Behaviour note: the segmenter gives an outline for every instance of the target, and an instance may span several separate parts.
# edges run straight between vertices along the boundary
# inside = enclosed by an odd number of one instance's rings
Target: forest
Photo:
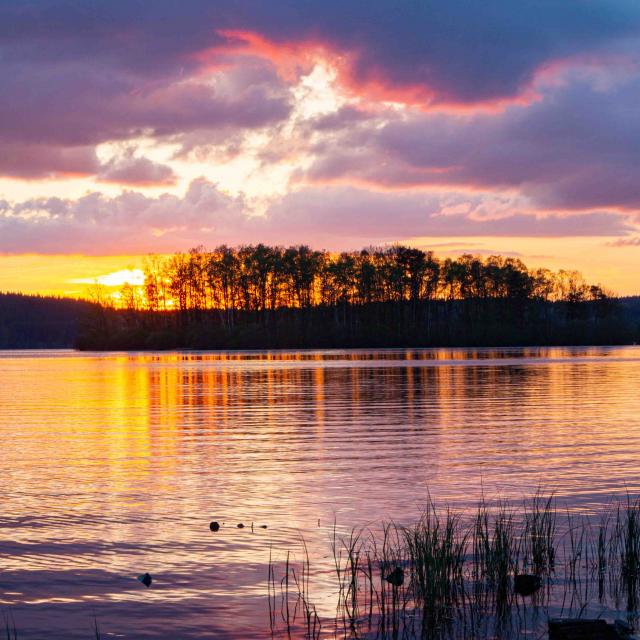
[[[616,344],[637,341],[639,334],[638,308],[622,301],[599,285],[587,283],[577,271],[554,271],[542,268],[530,269],[518,258],[497,256],[482,257],[470,255],[441,259],[431,252],[399,245],[337,254],[312,249],[304,245],[285,248],[260,244],[235,248],[221,246],[209,252],[202,247],[170,256],[149,256],[144,260],[145,283],[142,287],[124,286],[116,300],[96,291],[94,305],[88,309],[81,324],[76,344],[81,349],[255,348],[493,346],[552,344]]]
[[[28,295],[15,293],[0,293],[0,349],[18,349],[71,348],[76,343],[81,319],[87,316],[92,306],[90,302],[57,297]]]

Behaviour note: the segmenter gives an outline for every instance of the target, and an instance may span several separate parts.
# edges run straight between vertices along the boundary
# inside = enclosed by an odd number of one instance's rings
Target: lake
[[[596,513],[614,497],[640,494],[640,347],[259,352],[78,353],[71,351],[0,351],[0,461],[3,495],[0,517],[0,606],[15,623],[19,638],[73,639],[94,637],[94,618],[104,637],[172,639],[270,637],[267,588],[269,558],[282,563],[289,549],[298,558],[304,537],[313,569],[311,585],[319,612],[329,615],[336,604],[331,575],[331,544],[334,528],[342,536],[356,526],[414,522],[429,499],[465,512],[482,497],[519,500],[540,488],[555,492],[559,505],[581,514]],[[135,578],[148,571],[154,578],[148,589]],[[208,529],[212,519],[222,524],[218,533]]]

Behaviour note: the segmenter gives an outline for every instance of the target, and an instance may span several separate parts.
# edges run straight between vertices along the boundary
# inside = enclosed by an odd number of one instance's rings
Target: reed
[[[429,618],[432,625],[439,624],[463,589],[463,570],[469,536],[469,532],[463,525],[459,516],[448,509],[440,516],[433,504],[429,503],[419,522],[413,526],[404,530],[407,555],[412,578],[413,596]]]
[[[490,515],[489,509],[483,498],[477,509],[473,530],[473,576],[479,580],[485,580],[499,592],[505,593],[508,588],[510,578],[516,571],[518,566],[520,545],[516,533],[513,510],[504,502],[499,502],[494,514]]]
[[[543,573],[553,570],[556,556],[555,546],[556,542],[557,512],[553,495],[545,496],[539,489],[530,500],[523,503],[524,521],[524,530],[523,534],[526,568],[530,568],[536,573]]]
[[[483,499],[471,517],[446,507],[438,509],[431,499],[416,523],[406,527],[393,522],[383,523],[380,529],[355,529],[340,537],[335,522],[331,539],[337,600],[334,631],[337,637],[405,638],[505,638],[521,636],[522,624],[542,624],[538,612],[549,610],[550,594],[555,590],[556,613],[578,617],[590,612],[596,617],[624,595],[624,604],[616,608],[637,611],[640,577],[640,503],[629,500],[595,519],[566,511],[564,517],[558,514],[555,498],[538,491],[520,506],[499,501],[489,504]],[[303,540],[303,559],[292,567],[289,558],[284,568],[295,576],[293,599],[301,604],[285,622],[289,631],[300,623],[306,630],[305,638],[315,638],[331,622],[320,618],[309,597],[314,572]],[[532,573],[542,586],[530,596],[515,597],[515,576],[524,573]],[[268,582],[275,585],[275,566],[270,562]],[[529,598],[537,606],[520,611]],[[270,599],[276,590],[269,587]]]
[[[14,619],[10,611],[3,614],[5,630],[6,638],[8,640],[18,640],[18,635]]]

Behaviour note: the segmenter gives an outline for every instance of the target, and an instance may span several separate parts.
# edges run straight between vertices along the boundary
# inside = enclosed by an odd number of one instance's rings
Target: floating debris
[[[404,570],[400,567],[396,566],[396,567],[390,574],[386,576],[385,580],[393,586],[398,587],[402,585],[404,581]]]
[[[210,530],[214,532],[217,532],[220,528],[220,524],[216,521],[212,521],[209,526]]]
[[[531,595],[540,589],[542,582],[540,576],[527,574],[516,574],[514,578],[514,591],[521,596],[527,596]]]
[[[139,581],[147,587],[151,586],[152,580],[152,576],[148,573],[146,573],[137,577],[138,581]]]

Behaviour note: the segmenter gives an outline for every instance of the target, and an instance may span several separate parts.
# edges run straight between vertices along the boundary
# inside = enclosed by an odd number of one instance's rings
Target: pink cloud
[[[413,237],[434,237],[513,236],[546,237],[613,235],[624,236],[637,229],[626,217],[613,213],[538,216],[513,206],[512,211],[493,217],[475,214],[494,205],[479,195],[472,199],[456,193],[376,192],[350,187],[309,188],[290,193],[272,205],[265,216],[253,216],[243,199],[230,196],[205,179],[194,180],[183,197],[168,194],[152,197],[130,190],[112,198],[96,192],[75,200],[55,198],[29,200],[17,203],[0,202],[0,253],[81,253],[97,255],[177,251],[201,244],[213,246],[223,243],[235,244],[266,242],[276,244],[309,243],[331,249],[347,249],[374,243],[401,241]]]
[[[94,148],[90,146],[77,146],[63,147],[45,144],[0,143],[0,176],[30,180],[84,176],[95,174],[99,167],[99,163]]]
[[[170,166],[152,161],[145,157],[134,157],[131,151],[123,155],[112,158],[101,166],[97,176],[100,181],[126,185],[150,186],[169,185],[175,184],[177,178],[173,170]]]

